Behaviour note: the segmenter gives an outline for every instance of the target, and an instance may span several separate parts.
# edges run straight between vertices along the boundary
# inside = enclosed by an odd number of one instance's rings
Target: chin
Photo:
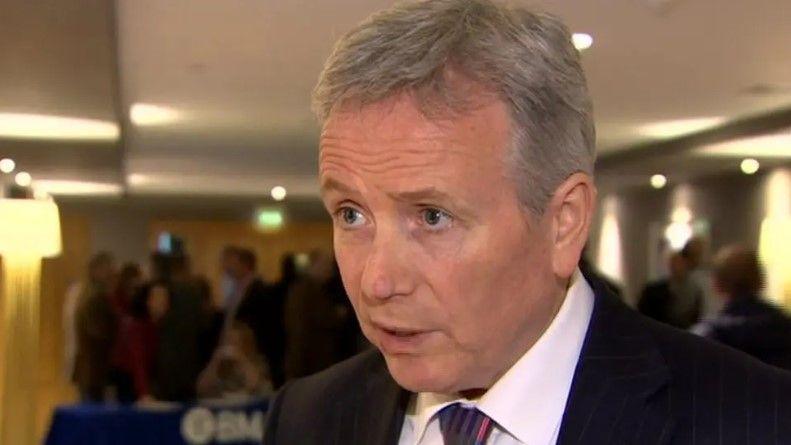
[[[458,374],[455,367],[438,358],[421,355],[391,354],[384,354],[388,369],[395,381],[403,388],[412,392],[454,393],[458,387]]]

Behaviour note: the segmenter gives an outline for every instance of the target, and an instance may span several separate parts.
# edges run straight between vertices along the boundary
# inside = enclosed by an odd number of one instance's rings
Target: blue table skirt
[[[211,444],[226,445],[247,445],[260,444],[269,403],[266,399],[235,404],[195,405],[154,410],[120,406],[84,405],[64,406],[56,409],[50,430],[46,439],[46,445],[207,445]]]

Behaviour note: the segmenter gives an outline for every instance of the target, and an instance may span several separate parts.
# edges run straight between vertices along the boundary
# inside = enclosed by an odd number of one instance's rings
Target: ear
[[[596,201],[596,190],[591,176],[584,173],[575,173],[568,178],[557,188],[548,208],[552,219],[552,267],[556,276],[566,279],[570,278],[578,265],[582,251],[587,241]]]

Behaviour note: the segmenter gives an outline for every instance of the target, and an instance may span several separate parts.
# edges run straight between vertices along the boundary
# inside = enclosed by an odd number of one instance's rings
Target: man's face
[[[221,268],[223,273],[233,278],[238,278],[241,274],[242,266],[240,261],[238,255],[233,252],[226,252],[222,254],[221,263]]]
[[[114,261],[107,261],[98,265],[94,268],[93,275],[93,279],[97,282],[102,284],[112,289],[115,285],[116,279],[116,267]]]
[[[232,266],[231,265],[233,258],[233,252],[224,251],[221,255],[220,260],[220,267],[222,272],[227,274]]]
[[[321,135],[320,174],[324,204],[333,216],[335,253],[348,293],[365,336],[382,351],[392,375],[402,386],[413,391],[449,392],[488,387],[529,348],[548,324],[556,310],[558,282],[552,272],[548,217],[534,218],[522,210],[503,160],[511,138],[507,112],[502,102],[490,100],[466,114],[443,120],[426,120],[409,96],[403,95],[379,103],[332,113]]]

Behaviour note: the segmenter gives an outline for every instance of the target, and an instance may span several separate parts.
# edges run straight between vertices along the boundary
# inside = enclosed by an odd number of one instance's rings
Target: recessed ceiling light
[[[286,189],[284,187],[280,186],[276,186],[271,189],[271,195],[274,200],[278,201],[282,201],[286,197],[287,193]]]
[[[23,171],[18,173],[15,177],[15,181],[18,186],[23,187],[29,187],[32,182],[32,176],[28,173]]]
[[[702,118],[695,118],[659,121],[647,124],[640,127],[638,131],[643,136],[662,139],[678,137],[702,131],[717,126],[726,120],[722,117],[704,117]]]
[[[99,195],[110,196],[120,195],[123,191],[121,184],[84,181],[60,180],[45,180],[37,179],[34,188],[36,192],[42,192],[51,195],[91,196],[95,196]]]
[[[3,158],[5,159],[0,160],[0,172],[8,174],[9,173],[13,172],[16,166],[15,162],[11,159],[7,158]]]
[[[33,114],[11,113],[0,113],[0,137],[28,139],[55,139],[78,140],[116,140],[119,136],[118,126],[115,122],[69,117]]]
[[[152,178],[148,175],[139,173],[132,173],[127,176],[127,180],[128,184],[136,186],[140,185],[144,185],[152,182]]]
[[[760,163],[756,159],[748,158],[742,161],[740,166],[742,172],[748,175],[752,175],[758,171],[760,167]]]
[[[572,42],[575,47],[578,51],[582,51],[587,49],[591,47],[593,43],[593,39],[591,35],[586,33],[574,33],[572,36]]]
[[[749,137],[741,138],[715,144],[707,145],[694,151],[705,156],[753,158],[787,158],[791,159],[791,132],[780,133]]]
[[[130,119],[135,125],[142,126],[151,126],[171,123],[179,118],[179,113],[174,109],[159,105],[140,103],[135,103],[130,108]]]
[[[664,187],[665,186],[667,182],[667,178],[663,175],[659,174],[656,174],[651,177],[650,182],[651,186],[656,189],[660,189]]]

